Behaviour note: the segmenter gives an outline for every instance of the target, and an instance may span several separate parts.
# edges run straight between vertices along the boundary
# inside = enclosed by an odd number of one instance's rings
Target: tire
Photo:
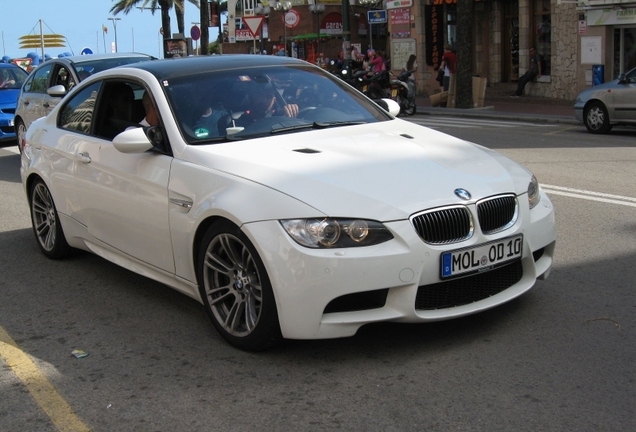
[[[19,152],[22,153],[23,148],[23,142],[25,138],[26,134],[26,127],[23,121],[22,120],[18,120],[15,125],[16,136],[18,148],[19,148]]]
[[[234,225],[226,220],[212,225],[206,233],[200,246],[197,267],[197,275],[202,299],[207,312],[215,328],[226,341],[237,348],[250,351],[261,351],[272,347],[282,341],[275,300],[269,279],[263,264],[256,250],[247,237]]]
[[[71,253],[71,248],[66,241],[55,204],[48,188],[42,180],[36,180],[31,187],[29,202],[33,229],[38,246],[44,255],[52,259],[61,259],[66,257]]]
[[[610,132],[612,128],[612,126],[609,121],[609,115],[606,108],[603,103],[596,101],[590,104],[585,110],[584,115],[584,124],[589,132],[595,134],[606,134]]]

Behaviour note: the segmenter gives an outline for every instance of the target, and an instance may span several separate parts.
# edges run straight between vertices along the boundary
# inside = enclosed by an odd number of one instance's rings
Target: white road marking
[[[407,120],[420,125],[431,127],[475,128],[486,127],[511,128],[520,127],[554,127],[557,125],[549,124],[540,124],[515,121],[503,121],[483,119],[471,119],[452,117],[433,117],[419,118],[420,117]]]
[[[590,191],[558,186],[542,184],[541,187],[547,194],[558,195],[588,200],[613,204],[636,207],[636,198]]]

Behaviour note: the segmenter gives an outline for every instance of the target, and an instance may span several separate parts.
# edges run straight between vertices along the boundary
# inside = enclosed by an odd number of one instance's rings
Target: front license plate
[[[365,92],[367,91],[367,86],[365,85],[362,87],[362,91]]]
[[[522,253],[523,235],[515,236],[471,247],[443,253],[441,256],[441,278],[447,278],[490,270],[504,263],[521,258]]]

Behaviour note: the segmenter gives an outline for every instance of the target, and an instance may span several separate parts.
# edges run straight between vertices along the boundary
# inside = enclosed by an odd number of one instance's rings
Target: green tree
[[[473,34],[474,0],[457,0],[457,36],[456,53],[457,57],[456,66],[456,108],[473,108],[472,84],[473,66],[472,56],[473,42]]]

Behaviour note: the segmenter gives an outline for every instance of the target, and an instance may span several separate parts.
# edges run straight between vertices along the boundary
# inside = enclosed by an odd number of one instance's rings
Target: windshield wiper
[[[316,122],[305,124],[278,128],[270,130],[270,134],[275,134],[306,129],[324,129],[334,127],[365,124],[365,121],[337,121],[333,122]]]

